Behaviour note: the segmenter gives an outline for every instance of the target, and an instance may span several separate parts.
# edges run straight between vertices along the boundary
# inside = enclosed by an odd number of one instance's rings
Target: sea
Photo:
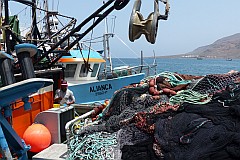
[[[202,76],[210,74],[223,74],[228,72],[232,70],[240,71],[240,59],[232,59],[231,61],[224,59],[204,59],[200,60],[193,58],[175,58],[177,59],[169,58],[156,58],[157,67],[156,70],[157,74],[166,71],[172,72],[176,72],[180,74],[198,75],[202,75]],[[141,64],[141,60],[138,58],[122,58],[120,59],[114,58],[112,59],[113,65],[113,67],[116,67],[124,65],[131,66],[136,66],[140,64]],[[149,65],[153,64],[154,60],[153,58],[144,58],[143,63],[143,65]],[[152,69],[151,74],[155,73]]]

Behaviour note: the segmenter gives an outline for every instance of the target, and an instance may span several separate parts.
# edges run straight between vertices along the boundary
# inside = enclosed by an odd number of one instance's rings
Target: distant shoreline
[[[174,58],[189,59],[196,59],[199,57],[182,57],[182,54],[181,56],[179,55],[175,55],[173,56],[156,56],[156,58],[168,58],[169,59]],[[235,60],[233,59],[239,60],[240,58],[235,57],[237,58],[227,57],[200,57],[203,59],[226,59],[226,60],[230,58],[230,59]],[[152,56],[150,57],[143,57],[146,58],[155,58]]]

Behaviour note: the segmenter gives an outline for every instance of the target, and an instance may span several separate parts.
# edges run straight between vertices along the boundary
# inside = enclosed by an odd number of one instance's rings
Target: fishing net
[[[127,126],[126,126],[119,130],[117,137],[118,144],[122,150],[123,146],[128,145],[133,145],[139,143],[144,140],[146,140],[150,138],[150,135],[144,132],[139,130],[140,129],[136,129],[138,128],[132,124]]]
[[[232,73],[222,74],[217,74],[207,75],[201,79],[193,86],[192,90],[204,94],[212,94],[218,91],[220,91],[224,90],[228,87],[236,84],[235,82],[239,79],[240,75],[240,72],[236,72]]]
[[[149,94],[149,85],[145,83],[142,87],[125,88],[121,89],[114,94],[109,104],[98,119],[99,123],[97,124],[81,127],[74,135],[70,144],[70,159],[82,159],[86,160],[91,159],[112,159],[116,160],[121,159],[139,159],[142,157],[147,160],[148,157],[153,157],[148,159],[154,159],[156,155],[162,156],[161,149],[164,149],[164,143],[156,142],[153,136],[157,129],[159,132],[163,129],[158,130],[159,125],[155,124],[160,118],[169,123],[173,117],[183,111],[184,107],[181,107],[184,103],[189,104],[197,104],[201,106],[213,100],[217,101],[221,98],[224,103],[239,104],[240,91],[239,86],[240,78],[239,80],[240,72],[235,72],[235,73],[207,75],[200,79],[192,81],[187,90],[183,90],[176,95],[170,97],[167,95],[161,94],[158,99],[153,98],[153,96]],[[196,127],[200,129],[204,128],[209,121],[204,118]],[[234,85],[235,91],[223,94],[224,91],[229,91],[227,88]],[[175,121],[180,123],[175,126],[180,127],[189,124],[184,121]],[[155,154],[152,155],[155,143],[161,146],[155,148]],[[184,136],[182,140],[188,140],[189,136]],[[183,84],[179,83],[177,86]],[[221,92],[221,94],[215,94]],[[142,155],[139,158],[138,155]]]
[[[99,124],[95,125],[90,125],[81,127],[78,131],[75,132],[70,144],[70,152],[69,159],[82,159],[86,160],[95,159],[118,159],[119,152],[121,145],[117,146],[116,136],[116,132],[123,128],[127,124],[121,123],[123,120],[130,119],[134,117],[136,113],[143,111],[149,111],[149,108],[155,105],[159,100],[154,100],[150,94],[146,94],[148,90],[148,86],[142,86],[144,87],[130,88],[124,88],[118,91],[112,98],[110,103],[103,113],[102,112],[103,117],[99,120]],[[131,143],[136,143],[142,140],[146,135],[141,134],[141,132],[137,131],[136,127],[132,126],[121,131],[118,135],[118,141],[122,143],[127,139],[130,141],[131,138],[134,141]],[[128,136],[124,135],[128,133],[130,134]]]

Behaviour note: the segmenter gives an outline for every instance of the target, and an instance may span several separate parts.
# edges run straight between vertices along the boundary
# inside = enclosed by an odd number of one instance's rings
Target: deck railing
[[[149,77],[148,76],[156,74],[156,66],[158,65],[154,65],[155,64],[151,65],[142,65],[129,67],[118,69],[114,69],[113,72],[117,74],[117,75],[121,77],[122,76],[132,75],[141,73],[145,73],[145,77]]]

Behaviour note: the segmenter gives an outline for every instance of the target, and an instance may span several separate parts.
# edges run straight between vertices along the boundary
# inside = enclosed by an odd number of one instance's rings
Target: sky
[[[240,0],[169,0],[170,6],[170,13],[167,21],[162,21],[164,20],[159,21],[159,25],[155,44],[152,44],[147,41],[143,35],[138,39],[133,42],[130,41],[128,37],[129,27],[129,21],[135,0],[130,0],[127,6],[121,10],[115,10],[110,14],[109,19],[116,16],[114,34],[116,35],[110,39],[110,50],[113,58],[139,58],[141,50],[145,57],[152,56],[154,51],[157,56],[174,55],[188,53],[201,46],[208,45],[221,38],[235,34],[240,32]],[[74,17],[78,20],[77,25],[102,5],[103,0],[48,0],[55,10],[58,10],[61,14]],[[153,4],[154,0],[142,0],[141,13],[145,19],[153,10]],[[96,27],[84,39],[88,39],[91,37],[100,37],[104,32],[104,21]],[[15,4],[10,4],[14,7],[11,11],[12,14],[24,6],[18,7]],[[91,44],[98,50],[102,48],[102,44]],[[164,12],[163,4],[159,2],[160,6],[160,13],[163,14]],[[85,30],[83,28],[80,32]]]

